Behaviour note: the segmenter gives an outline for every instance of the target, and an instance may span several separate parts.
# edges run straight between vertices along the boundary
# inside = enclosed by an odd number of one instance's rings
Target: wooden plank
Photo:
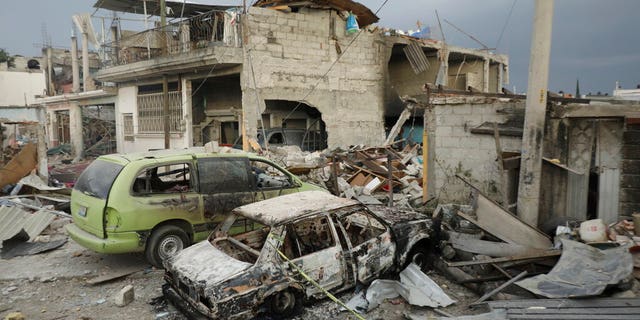
[[[580,171],[569,168],[569,167],[554,160],[549,158],[543,157],[543,160],[547,162],[546,163],[553,165],[560,168],[577,175],[582,175],[585,173]]]
[[[478,223],[486,230],[493,234],[500,235],[500,239],[506,242],[528,246],[540,249],[546,249],[552,247],[552,243],[545,234],[522,221],[486,197],[481,192],[477,191],[476,201],[474,206],[476,214],[478,218]]]
[[[527,275],[528,272],[525,270],[516,276],[507,281],[493,290],[485,294],[481,297],[469,305],[476,305],[482,303],[487,299],[506,288],[507,287],[522,278]]]
[[[517,261],[524,260],[535,260],[540,259],[557,256],[561,255],[561,250],[550,250],[543,254],[531,255],[518,256],[508,257],[503,257],[490,259],[474,260],[470,261],[450,262],[446,262],[447,266],[452,267],[458,267],[474,265],[487,264],[507,262]]]
[[[494,257],[503,257],[525,255],[540,254],[546,252],[546,250],[537,249],[517,244],[498,242],[475,239],[470,239],[454,232],[449,232],[450,237],[449,241],[455,249],[457,249],[473,253],[486,255]]]
[[[86,283],[93,285],[117,279],[131,274],[140,271],[144,268],[140,266],[131,266],[129,267],[125,267],[119,268],[115,270],[112,270],[113,272],[93,278],[87,280]]]
[[[553,246],[548,236],[541,231],[527,224],[484,195],[480,190],[464,177],[458,174],[456,176],[473,189],[476,196],[473,206],[477,217],[478,217],[476,225],[505,242],[518,244],[540,249],[546,249]]]

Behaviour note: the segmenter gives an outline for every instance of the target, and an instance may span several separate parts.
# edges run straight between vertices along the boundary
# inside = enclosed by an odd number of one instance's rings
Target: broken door
[[[597,132],[597,139],[595,159],[596,168],[599,175],[598,194],[598,200],[597,215],[606,223],[616,222],[618,218],[619,208],[620,179],[621,157],[621,151],[623,135],[623,123],[622,119],[604,119],[598,121]]]

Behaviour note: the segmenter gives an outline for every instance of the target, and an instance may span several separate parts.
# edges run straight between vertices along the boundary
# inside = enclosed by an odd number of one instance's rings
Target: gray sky
[[[549,88],[554,91],[574,92],[576,79],[580,79],[581,93],[602,91],[611,93],[617,79],[624,88],[633,88],[640,83],[640,44],[638,40],[640,0],[556,0],[555,5]],[[447,19],[490,47],[495,47],[514,0],[419,0],[415,1],[389,0],[378,14],[381,18],[379,25],[399,29],[415,29],[418,19],[425,25],[436,26],[435,9],[442,20]],[[94,13],[93,0],[23,0],[19,1],[6,1],[0,14],[0,48],[4,48],[12,54],[31,56],[40,55],[40,46],[44,41],[42,29],[44,25],[54,47],[68,47],[71,27],[71,15],[78,13]],[[526,91],[532,19],[534,0],[517,0],[497,52],[508,54],[510,58],[510,90],[515,86],[519,92]],[[478,48],[478,44],[442,21],[446,41],[454,45]],[[385,0],[360,0],[375,12]],[[110,12],[101,10],[97,14],[105,16]],[[94,26],[99,29],[95,21]]]

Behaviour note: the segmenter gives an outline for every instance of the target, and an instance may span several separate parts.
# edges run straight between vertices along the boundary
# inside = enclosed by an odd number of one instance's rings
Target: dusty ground
[[[64,246],[56,250],[36,255],[17,257],[7,260],[0,259],[0,320],[12,312],[22,312],[27,319],[118,319],[185,319],[176,309],[157,298],[161,297],[162,271],[151,268],[144,260],[142,254],[108,255],[98,254],[85,249],[70,240]],[[458,303],[443,310],[454,315],[476,313],[466,307],[469,302],[475,300],[477,296],[465,288],[449,281],[434,273],[429,273],[430,277],[440,285]],[[294,319],[355,319],[348,313],[339,311],[339,306],[327,299],[313,303],[305,307]],[[419,310],[408,305],[401,297],[386,302],[376,309],[365,315],[365,319],[405,319],[404,313],[412,310],[434,315],[429,309]],[[128,284],[134,285],[135,301],[124,307],[117,307],[114,302],[114,297],[118,291]],[[86,280],[125,269],[137,271],[125,277],[92,286]],[[354,289],[337,296],[345,302],[354,295]],[[63,235],[51,235],[52,240]]]

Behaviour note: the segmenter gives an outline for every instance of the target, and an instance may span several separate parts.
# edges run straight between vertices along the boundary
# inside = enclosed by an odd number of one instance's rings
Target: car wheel
[[[278,292],[271,296],[270,301],[270,311],[273,316],[278,316],[287,317],[293,315],[296,309],[297,305],[297,299],[295,293],[291,290],[288,289]]]
[[[156,267],[163,268],[162,262],[167,259],[167,258],[176,254],[183,249],[188,246],[189,243],[187,234],[179,227],[171,225],[166,225],[159,228],[153,232],[147,243],[147,246],[145,252],[146,257],[149,262]]]
[[[424,248],[415,248],[411,251],[407,265],[410,263],[413,263],[417,265],[423,271],[427,269],[430,260],[428,250]]]

